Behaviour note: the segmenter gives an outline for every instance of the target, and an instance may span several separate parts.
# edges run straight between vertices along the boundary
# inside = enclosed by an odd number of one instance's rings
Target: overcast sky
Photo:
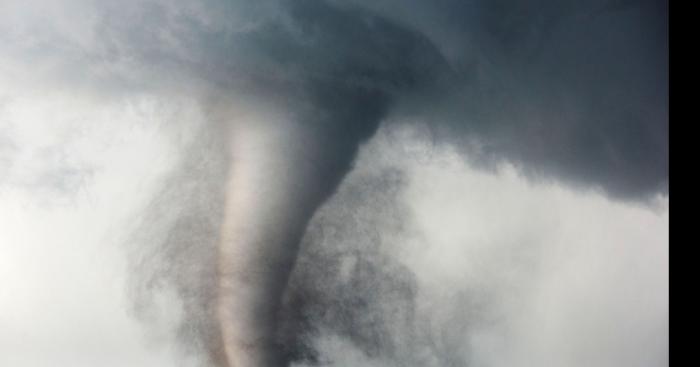
[[[214,354],[228,321],[210,312],[221,298],[219,265],[227,260],[219,238],[233,222],[256,233],[281,232],[290,269],[270,276],[272,307],[281,313],[273,328],[286,362],[296,366],[484,366],[491,367],[668,366],[668,260],[669,252],[667,3],[659,1],[424,1],[201,1],[128,0],[117,5],[91,0],[69,0],[54,4],[13,1],[0,2],[0,366],[226,366]],[[273,259],[280,248],[271,245],[265,256]]]

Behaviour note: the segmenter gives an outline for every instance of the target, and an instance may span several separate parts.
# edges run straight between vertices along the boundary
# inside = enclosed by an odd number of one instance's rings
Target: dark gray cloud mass
[[[132,11],[108,9],[99,34],[104,45],[99,55],[140,64],[130,70],[128,80],[172,79],[171,75],[187,75],[223,90],[242,89],[290,104],[290,92],[315,108],[337,111],[337,116],[320,124],[352,126],[347,142],[370,135],[373,128],[353,113],[386,114],[391,99],[396,106],[392,113],[409,115],[433,126],[437,136],[463,147],[465,139],[478,140],[485,158],[505,158],[521,163],[525,171],[566,179],[569,183],[598,186],[613,196],[636,200],[667,190],[668,154],[668,58],[667,3],[660,1],[464,1],[444,0],[427,2],[375,1],[305,1],[208,3],[198,12],[180,12],[175,5],[132,5]],[[347,101],[347,118],[337,106],[338,100]],[[163,42],[163,33],[175,39],[174,43]],[[350,108],[353,99],[363,106]]]
[[[504,158],[520,163],[524,171],[586,186],[597,186],[614,197],[639,200],[668,190],[668,4],[663,1],[549,1],[545,0],[479,1],[321,1],[307,0],[259,2],[210,0],[197,5],[152,1],[128,1],[123,4],[92,4],[97,22],[87,25],[94,37],[88,45],[73,34],[63,37],[50,29],[32,42],[9,42],[35,61],[42,53],[59,60],[51,66],[65,68],[60,77],[102,82],[100,89],[168,88],[186,90],[202,88],[218,95],[237,90],[309,113],[309,109],[336,111],[333,119],[303,118],[333,131],[338,124],[348,139],[336,141],[340,151],[351,141],[370,136],[379,117],[404,116],[431,125],[437,138],[465,148],[478,140],[478,151],[486,161]],[[337,102],[345,103],[346,117]]]
[[[192,266],[194,250],[201,264],[215,265],[218,217],[223,209],[205,204],[223,201],[223,182],[228,162],[207,159],[221,154],[226,139],[218,135],[221,102],[240,94],[289,111],[290,121],[312,131],[317,153],[298,168],[299,201],[283,242],[291,258],[269,278],[275,289],[269,301],[278,304],[286,287],[301,236],[317,208],[331,195],[351,167],[359,145],[374,134],[380,124],[414,122],[427,125],[436,141],[453,144],[469,158],[485,166],[504,159],[512,162],[533,179],[556,179],[578,187],[600,189],[614,198],[643,201],[668,190],[668,4],[660,1],[451,1],[350,1],[292,0],[288,1],[208,1],[194,7],[176,3],[138,2],[97,6],[96,44],[88,51],[61,39],[62,46],[49,46],[70,57],[62,57],[69,78],[86,79],[73,65],[86,65],[101,88],[120,90],[164,88],[197,92],[212,117],[208,143],[192,149],[204,161],[189,161],[183,169],[193,182],[174,177],[175,186],[154,201],[153,213],[165,213],[173,202],[182,202],[181,218],[167,223],[172,229],[165,242],[150,244],[156,255],[138,266],[151,274],[138,280],[139,285],[171,282],[183,297],[189,318],[181,330],[189,345],[201,343],[214,354],[219,349],[213,307],[215,271]],[[303,310],[284,311],[283,361],[314,355],[293,336],[304,332]],[[337,332],[347,333],[369,353],[384,347],[370,331],[349,324],[355,319],[338,314]],[[293,294],[287,306],[313,310],[323,307],[338,310],[321,296],[295,304]],[[388,292],[410,303],[410,280],[402,280],[397,290],[387,277]],[[195,183],[198,177],[210,177],[213,186]],[[378,271],[390,265],[369,264],[366,271]],[[295,284],[294,292],[304,292],[303,284]],[[352,302],[369,302],[358,295]],[[383,279],[375,274],[366,278]]]
[[[430,100],[421,95],[422,104],[411,100],[406,115],[421,115],[434,126],[437,136],[463,146],[464,138],[477,136],[485,158],[505,157],[521,164],[525,171],[537,174],[554,175],[571,183],[597,186],[617,197],[638,199],[668,189],[668,59],[667,6],[666,2],[604,1],[585,2],[565,1],[497,1],[473,2],[439,1],[402,11],[398,2],[380,2],[370,5],[375,9],[426,34],[447,59],[451,67],[449,81]]]

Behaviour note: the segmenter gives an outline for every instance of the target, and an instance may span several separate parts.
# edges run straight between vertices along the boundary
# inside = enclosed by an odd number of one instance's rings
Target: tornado
[[[282,68],[293,70],[294,79],[258,73],[254,82],[255,88],[244,99],[254,102],[224,102],[215,108],[226,126],[229,165],[225,193],[226,201],[219,242],[217,299],[216,308],[226,367],[272,367],[288,365],[275,340],[280,303],[299,249],[299,243],[309,221],[319,206],[331,195],[351,167],[360,143],[372,136],[399,93],[425,86],[440,59],[439,54],[420,35],[400,29],[379,18],[366,16],[353,9],[339,9],[317,2],[297,1],[289,4],[289,13],[307,34],[303,38],[314,42],[301,43],[286,32],[278,32],[274,26],[249,35],[260,58],[266,60],[275,56],[266,53],[265,42],[275,44],[270,52],[289,47],[296,51],[287,53]],[[381,28],[382,37],[376,38],[377,27]],[[263,90],[257,98],[255,90]]]
[[[354,129],[320,129],[300,121],[289,121],[280,116],[251,113],[230,122],[230,170],[226,187],[226,202],[220,242],[218,298],[217,309],[228,366],[278,366],[283,364],[275,346],[276,313],[298,250],[298,244],[308,222],[316,209],[331,193],[350,167],[359,143],[374,132],[386,103],[380,99],[372,100],[358,91],[347,97],[347,108],[363,112],[350,116],[358,121]],[[331,113],[326,119],[340,118]]]

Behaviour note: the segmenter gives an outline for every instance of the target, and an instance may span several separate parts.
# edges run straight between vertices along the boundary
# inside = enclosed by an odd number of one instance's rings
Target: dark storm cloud
[[[476,158],[486,161],[503,158],[516,162],[528,175],[559,178],[573,185],[601,188],[612,196],[627,199],[643,199],[668,190],[668,62],[667,3],[646,1],[483,1],[469,2],[445,0],[412,4],[394,1],[352,2],[291,1],[278,4],[276,15],[249,32],[236,33],[228,47],[214,37],[202,54],[205,59],[215,55],[210,71],[250,79],[256,88],[297,90],[318,108],[336,111],[337,116],[323,123],[353,127],[350,136],[366,136],[372,132],[355,114],[387,109],[386,98],[398,101],[400,106],[389,112],[431,125],[438,139],[451,142]],[[478,140],[481,155],[468,148],[473,140]],[[336,101],[343,101],[347,106],[344,113]]]
[[[405,117],[432,125],[438,139],[452,142],[477,160],[478,156],[464,141],[478,141],[484,161],[503,158],[516,162],[530,175],[560,178],[573,185],[600,187],[613,196],[638,200],[668,190],[668,4],[662,1],[606,0],[587,1],[517,0],[477,1],[440,0],[408,3],[394,0],[227,2],[211,0],[198,5],[152,1],[128,1],[120,5],[95,5],[98,22],[92,27],[95,43],[87,46],[74,36],[63,39],[53,31],[23,47],[33,59],[43,52],[57,52],[69,78],[95,77],[104,82],[103,89],[126,87],[186,89],[203,85],[220,93],[236,90],[276,100],[278,104],[310,105],[320,110],[338,110],[336,101],[347,100],[348,117],[326,118],[352,130],[347,141],[372,135],[373,128],[353,114]]]
[[[449,62],[451,75],[442,92],[421,95],[418,101],[411,99],[402,114],[411,119],[423,119],[433,126],[438,139],[451,141],[466,150],[465,138],[478,140],[482,158],[489,160],[504,158],[518,163],[526,173],[563,179],[569,184],[600,187],[613,196],[629,199],[641,199],[668,190],[668,60],[667,5],[663,2],[635,1],[491,1],[475,2],[441,1],[426,3],[409,8],[391,0],[363,4],[427,35]],[[473,149],[467,153],[477,155]]]

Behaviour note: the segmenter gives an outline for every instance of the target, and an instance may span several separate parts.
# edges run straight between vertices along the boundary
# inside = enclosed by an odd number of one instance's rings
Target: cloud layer
[[[388,98],[401,100],[403,115],[432,125],[438,138],[483,154],[484,161],[507,157],[535,175],[562,178],[573,184],[594,185],[617,197],[639,199],[667,189],[668,157],[668,44],[667,3],[662,1],[598,1],[582,3],[571,1],[462,1],[444,0],[407,5],[389,0],[344,2],[300,0],[285,2],[209,1],[199,4],[154,1],[129,1],[117,6],[74,0],[58,8],[11,2],[4,5],[3,38],[5,53],[12,57],[3,63],[8,72],[31,64],[34,78],[65,79],[105,91],[160,88],[181,89],[191,94],[209,90],[208,95],[241,91],[295,109],[305,104],[314,108],[338,110],[337,99],[358,99],[352,111],[375,110]],[[329,119],[366,135],[363,119],[350,115]]]

